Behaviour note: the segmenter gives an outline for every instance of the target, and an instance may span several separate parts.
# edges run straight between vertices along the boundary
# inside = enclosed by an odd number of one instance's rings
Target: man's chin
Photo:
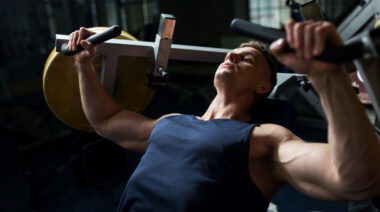
[[[221,68],[216,71],[216,75],[229,75],[233,73],[233,71],[234,70],[225,68]]]
[[[233,75],[231,70],[220,70],[216,72],[214,79],[215,82],[221,83],[225,84],[231,81]]]

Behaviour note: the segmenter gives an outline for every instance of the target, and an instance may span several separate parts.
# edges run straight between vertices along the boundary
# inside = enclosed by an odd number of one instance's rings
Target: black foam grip
[[[119,26],[115,25],[111,27],[102,32],[95,34],[87,38],[86,40],[90,42],[94,46],[99,44],[105,41],[113,38],[120,35],[121,34],[121,30]],[[61,47],[61,51],[64,55],[69,56],[70,56],[82,51],[83,49],[83,47],[79,45],[76,51],[70,51],[67,46],[67,43],[63,43]]]
[[[286,33],[278,29],[266,27],[261,26],[241,19],[235,18],[231,23],[231,30],[241,34],[266,43],[271,43],[276,40],[282,38],[286,38]],[[327,47],[321,56],[317,57],[317,59],[328,62],[337,63],[341,63],[355,59],[363,57],[364,53],[364,47],[363,43],[359,40],[350,44],[339,47]],[[291,51],[289,47],[286,48]]]
[[[338,47],[327,47],[321,56],[317,57],[317,59],[328,62],[335,63],[342,63],[350,61],[355,59],[362,58],[364,55],[364,46],[362,42],[358,41],[359,42],[354,42],[350,44]]]
[[[283,31],[277,29],[266,27],[256,24],[237,18],[236,18],[232,20],[231,25],[231,30],[241,34],[258,40],[267,43],[271,43],[276,40],[280,38],[285,38],[287,34]]]

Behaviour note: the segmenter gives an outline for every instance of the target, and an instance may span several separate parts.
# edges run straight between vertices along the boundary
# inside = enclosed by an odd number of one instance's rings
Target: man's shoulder
[[[280,125],[268,123],[264,124],[261,124],[255,127],[251,135],[253,139],[258,140],[256,139],[261,139],[271,141],[283,140],[290,136],[293,137],[295,136],[290,130]]]
[[[157,119],[156,118],[156,122],[157,122],[165,118],[170,117],[182,115],[183,114],[177,113],[169,113],[171,114],[167,114],[163,115]]]
[[[251,134],[251,138],[250,140],[251,146],[250,151],[254,152],[254,157],[261,157],[266,155],[270,155],[273,150],[277,148],[281,143],[289,139],[296,137],[290,130],[282,126],[275,124],[271,124],[261,124],[255,127]]]

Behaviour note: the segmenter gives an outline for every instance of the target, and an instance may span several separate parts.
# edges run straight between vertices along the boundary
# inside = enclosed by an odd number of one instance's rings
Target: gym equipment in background
[[[138,41],[132,36],[125,32],[115,39],[108,40],[105,43],[99,44],[97,52],[98,56],[94,61],[94,66],[96,69],[101,83],[108,93],[123,107],[129,110],[141,113],[149,103],[154,93],[154,87],[164,85],[168,61],[173,60],[214,63],[221,63],[230,49],[214,48],[172,44],[172,39],[175,23],[175,17],[168,14],[161,14],[159,29],[155,42],[150,42]],[[43,76],[43,89],[46,102],[53,113],[64,123],[76,129],[89,131],[93,130],[86,118],[82,109],[81,105],[77,75],[72,57],[64,56],[62,49],[69,40],[69,36],[56,34],[56,48],[52,51],[45,64]],[[90,28],[98,33],[109,28]]]
[[[144,85],[149,81],[146,72],[150,67],[152,62],[150,58],[146,58],[130,56],[125,56],[115,57],[111,50],[109,55],[100,55],[95,58],[93,64],[95,69],[104,85],[116,88],[109,91],[116,101],[123,107],[127,108],[132,111],[139,112],[143,112],[153,96],[154,90]],[[64,123],[74,128],[88,131],[92,131],[92,128],[87,120],[82,109],[80,98],[77,72],[75,67],[73,58],[53,50],[49,56],[46,62],[43,73],[43,88],[44,96],[48,106],[55,116]],[[133,36],[123,31],[117,38],[121,41],[136,40]],[[104,27],[89,28],[95,32],[101,32],[108,29]],[[104,75],[105,72],[100,71],[107,68],[111,69],[112,73],[108,72],[108,75]],[[112,85],[106,84],[112,81]],[[114,79],[107,79],[110,77]]]
[[[345,44],[341,47],[328,48],[318,59],[330,62],[335,62],[339,63],[353,61],[363,80],[363,82],[370,98],[378,120],[380,119],[380,73],[379,69],[380,35],[380,28],[373,29],[376,21],[380,18],[380,0],[357,0],[350,7],[339,16],[335,23],[338,24],[337,29]],[[239,19],[234,19],[231,23],[231,29],[246,36],[265,42],[270,43],[279,38],[285,37],[285,33],[281,30],[262,26]],[[300,5],[300,10],[304,17],[319,20],[323,17],[319,7],[317,1],[313,0],[305,4]]]

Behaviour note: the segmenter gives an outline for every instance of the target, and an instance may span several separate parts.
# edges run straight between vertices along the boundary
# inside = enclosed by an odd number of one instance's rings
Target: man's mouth
[[[234,65],[230,63],[226,62],[228,63],[222,63],[221,67],[223,68],[234,69]]]

